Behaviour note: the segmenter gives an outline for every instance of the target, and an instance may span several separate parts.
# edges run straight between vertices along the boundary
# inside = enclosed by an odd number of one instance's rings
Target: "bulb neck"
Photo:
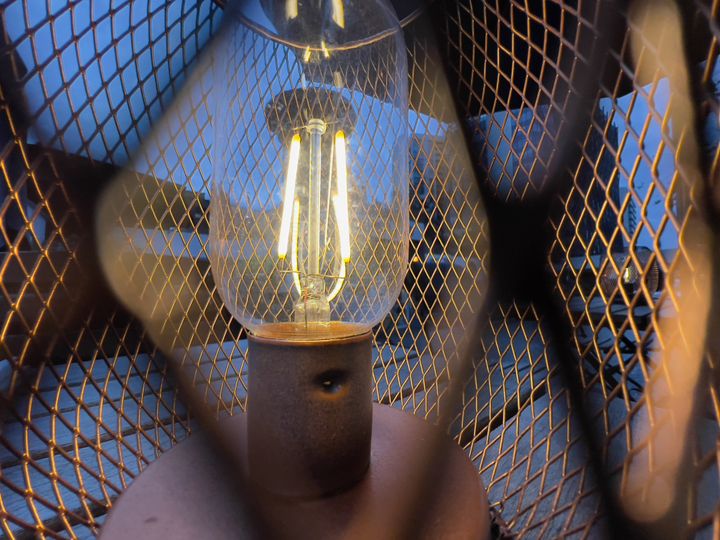
[[[297,303],[294,310],[294,318],[296,323],[307,324],[330,321],[330,305],[325,290],[324,278],[319,276],[314,276],[310,275],[301,280],[302,296]]]
[[[309,120],[309,121],[306,127],[308,133],[313,134],[317,134],[322,135],[326,132],[327,128],[327,124],[324,120],[317,118],[313,118]]]

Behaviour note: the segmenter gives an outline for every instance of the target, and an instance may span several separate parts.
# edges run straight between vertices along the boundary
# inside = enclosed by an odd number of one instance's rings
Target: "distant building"
[[[637,206],[634,200],[630,198],[627,203],[627,206],[622,215],[622,224],[628,236],[632,237],[635,232],[638,223]],[[620,190],[620,204],[624,204],[625,199],[631,194],[627,187],[622,187]]]
[[[550,161],[556,148],[561,119],[560,114],[548,105],[540,105],[534,109],[526,107],[519,111],[504,111],[471,119],[470,124],[474,134],[473,147],[488,181],[501,199],[522,198],[543,189],[548,181]],[[617,126],[611,125],[604,134],[597,128],[606,128],[607,116],[599,107],[595,111],[594,127],[583,149],[582,158],[576,170],[575,187],[567,202],[568,219],[560,226],[559,236],[564,247],[571,255],[600,254],[622,250],[621,234],[612,239],[619,223],[618,216],[613,207],[618,208],[620,200],[614,153],[618,145]]]
[[[410,189],[410,228],[413,242],[418,243],[418,253],[422,255],[429,251],[460,255],[464,257],[478,256],[474,247],[482,238],[481,217],[476,213],[480,207],[476,204],[479,193],[470,167],[462,160],[465,150],[461,135],[458,130],[449,130],[443,138],[416,134],[411,138],[410,153],[411,184]]]
[[[442,188],[442,178],[437,177],[443,174],[440,169],[441,149],[445,143],[444,139],[425,135],[416,135],[411,138],[410,155],[411,184],[410,189],[410,221],[411,239],[419,251],[426,251],[435,243],[434,239],[439,236],[446,240],[447,232],[444,226],[442,213],[438,205],[438,201]]]
[[[554,139],[560,124],[558,114],[550,114],[549,106],[541,105],[535,109],[525,108],[518,111],[501,111],[491,115],[482,115],[469,121],[474,134],[473,148],[488,181],[501,199],[521,198],[527,193],[537,192],[547,179],[547,168],[554,149]]]
[[[606,255],[613,252],[620,252],[624,250],[622,235],[618,234],[613,238],[621,221],[616,210],[620,205],[620,189],[615,154],[618,148],[618,129],[614,124],[608,125],[608,117],[601,108],[597,107],[594,112],[593,126],[583,149],[583,157],[575,177],[575,192],[579,195],[584,195],[584,201],[580,201],[578,197],[571,198],[568,208],[570,215],[576,218],[585,210],[578,225],[578,234],[589,248],[586,248],[576,242],[572,245],[571,255],[582,255],[587,252],[594,255]]]

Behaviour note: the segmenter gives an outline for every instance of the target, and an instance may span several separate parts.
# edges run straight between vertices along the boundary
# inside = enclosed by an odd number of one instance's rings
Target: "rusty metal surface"
[[[253,360],[248,362],[247,447],[250,476],[256,484],[271,492],[291,497],[316,497],[346,489],[358,482],[366,473],[369,465],[372,428],[372,372],[371,333],[367,332],[357,338],[329,340],[321,343],[298,343],[249,336],[248,355]]]
[[[632,15],[633,5],[569,0],[490,2],[440,1],[443,50],[435,51],[416,20],[407,22],[411,101],[425,114],[411,116],[413,181],[411,189],[412,264],[397,306],[375,333],[373,398],[430,419],[437,418],[458,364],[460,337],[477,333],[478,349],[452,432],[474,462],[488,490],[491,505],[519,538],[601,535],[605,524],[603,497],[587,457],[587,440],[572,409],[577,403],[563,377],[545,313],[524,295],[501,295],[506,280],[488,282],[495,254],[509,271],[523,266],[523,249],[487,250],[491,226],[512,229],[512,209],[522,215],[539,196],[556,201],[543,223],[553,242],[543,259],[554,280],[555,316],[567,322],[578,387],[597,445],[598,458],[621,503],[639,489],[640,502],[665,481],[662,448],[678,422],[664,398],[647,389],[673,385],[678,376],[662,362],[671,352],[677,363],[696,353],[686,333],[686,269],[698,268],[698,222],[712,217],[718,165],[718,2],[707,0],[679,2],[686,37],[684,42],[700,156],[696,167],[688,156],[692,129],[674,129],[686,107],[682,90],[663,70],[663,48]],[[141,241],[147,257],[131,272],[165,284],[155,298],[172,301],[181,315],[161,331],[177,335],[178,358],[199,396],[218,418],[244,410],[246,397],[246,340],[216,294],[207,258],[209,122],[208,79],[197,56],[219,29],[222,11],[212,0],[122,0],[109,7],[85,0],[73,3],[13,0],[1,2],[0,95],[0,300],[4,305],[0,339],[0,468],[0,526],[7,536],[61,538],[96,534],[109,507],[139,472],[194,429],[192,417],[179,397],[168,367],[143,327],[113,300],[95,263],[92,208],[98,192],[134,158],[136,186],[123,210],[128,243]],[[696,423],[689,433],[684,483],[673,485],[686,537],[720,537],[718,451],[717,346],[708,340],[697,385]],[[598,34],[601,6],[617,25],[594,92],[578,101],[577,74]],[[459,104],[479,178],[483,207],[458,125],[453,126],[454,103]],[[171,124],[173,136],[150,150],[140,144],[162,120]],[[481,334],[468,325],[467,312],[477,308],[487,298]],[[183,107],[171,109],[193,70],[194,80],[204,81],[182,97]],[[708,297],[717,296],[717,266],[710,265]],[[585,103],[584,124],[568,113],[575,102]],[[581,129],[575,138],[561,137],[569,122]],[[574,157],[555,170],[559,150]],[[439,65],[447,60],[452,76],[445,80]]]

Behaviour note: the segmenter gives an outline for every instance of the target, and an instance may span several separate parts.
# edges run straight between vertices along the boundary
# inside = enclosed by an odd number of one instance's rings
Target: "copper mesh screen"
[[[652,381],[674,382],[672,371],[656,369],[660,357],[672,348],[680,362],[693,345],[672,340],[682,330],[683,288],[675,273],[696,265],[694,223],[704,212],[702,192],[687,163],[688,134],[673,127],[682,104],[660,65],[637,59],[660,54],[629,6],[579,0],[486,2],[448,0],[433,7],[443,46],[437,51],[420,20],[405,19],[410,76],[411,126],[411,263],[398,304],[375,332],[375,399],[425,417],[436,418],[454,371],[456,343],[469,331],[466,313],[481,310],[482,334],[453,434],[476,463],[494,508],[520,538],[593,537],[604,533],[605,501],[586,456],[595,450],[619,494],[633,492],[637,471],[662,477],[661,440],[674,429],[672,414],[645,390]],[[165,360],[147,335],[168,334],[199,395],[219,416],[243,411],[246,395],[244,333],[221,304],[208,266],[209,96],[210,76],[198,56],[218,30],[223,10],[211,0],[76,2],[6,0],[0,3],[3,27],[0,54],[0,300],[4,305],[0,339],[0,524],[7,537],[88,537],[96,534],[115,498],[147,464],[193,431],[193,417],[178,397]],[[545,261],[556,282],[554,293],[572,330],[571,341],[581,395],[600,448],[589,447],[574,411],[577,405],[557,364],[544,313],[522,298],[495,297],[488,285],[490,225],[485,212],[504,202],[522,206],[550,193],[556,204],[545,225],[554,240]],[[720,537],[716,355],[708,348],[696,394],[700,412],[682,493],[685,535],[700,538]],[[110,295],[94,256],[93,211],[97,194],[120,172],[133,178],[119,213],[131,224],[119,237],[143,256],[126,271],[151,283],[147,318],[161,327],[144,327]],[[717,178],[718,146],[717,1],[680,2],[689,77],[698,98],[692,104],[699,128],[702,178]],[[592,96],[576,75],[593,56],[587,49],[604,31],[610,37]],[[582,93],[587,116],[581,124],[569,113]],[[153,319],[165,302],[172,306],[173,318]],[[564,151],[575,156],[556,168],[556,156]],[[575,121],[572,139],[563,136]]]

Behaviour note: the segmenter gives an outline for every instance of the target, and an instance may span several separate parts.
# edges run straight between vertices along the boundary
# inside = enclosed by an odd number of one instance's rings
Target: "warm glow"
[[[312,342],[356,336],[380,323],[393,307],[409,267],[409,146],[407,49],[399,21],[388,0],[258,0],[228,13],[216,46],[207,53],[212,62],[213,137],[209,254],[215,285],[230,314],[252,335]]]
[[[290,231],[291,217],[293,206],[292,202],[294,199],[297,173],[300,151],[300,136],[296,133],[291,141],[283,203],[280,233],[278,240],[278,258],[285,259],[288,249],[288,239]]]
[[[344,28],[345,26],[345,16],[344,5],[343,0],[332,0],[332,16],[333,20],[339,27]]]
[[[302,292],[299,274],[298,257],[299,217],[300,206],[299,200],[295,199],[293,207],[293,218],[292,241],[291,262],[291,266],[293,281],[297,291],[300,295]]]
[[[346,261],[342,258],[338,277],[333,288],[328,296],[328,301],[331,301],[338,295],[344,284],[346,276]],[[343,234],[343,223],[345,224],[344,229],[346,232],[348,222],[347,213],[343,216],[339,208],[338,199],[338,195],[333,198],[333,204],[335,212],[335,216],[341,238]]]
[[[340,232],[340,250],[342,258],[344,262],[349,262],[351,257],[350,250],[349,223],[348,214],[347,181],[346,145],[344,132],[338,131],[335,137],[335,141],[337,188],[337,194],[333,200],[335,206],[339,232]]]
[[[336,296],[338,295],[344,284],[345,279],[346,275],[346,265],[344,261],[341,264],[340,271],[336,282],[332,290],[328,296],[328,300],[329,302],[333,301]]]

